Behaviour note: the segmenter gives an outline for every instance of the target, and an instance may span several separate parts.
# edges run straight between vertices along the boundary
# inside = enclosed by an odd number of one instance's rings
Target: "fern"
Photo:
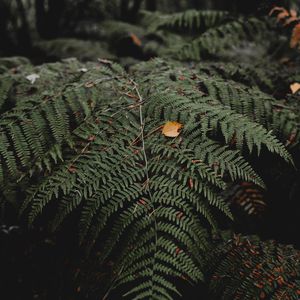
[[[96,60],[99,56],[108,59],[112,59],[115,57],[110,53],[108,52],[106,43],[82,40],[70,38],[65,38],[63,39],[58,39],[42,41],[35,43],[35,47],[42,53],[47,57],[53,59],[62,59],[70,57],[75,57],[82,61],[89,61]]]
[[[216,75],[220,76],[224,79],[230,79],[244,84],[251,87],[256,86],[263,92],[274,95],[279,98],[289,92],[289,86],[290,84],[299,80],[299,68],[297,62],[294,67],[280,63],[275,60],[271,60],[270,57],[266,57],[264,61],[259,60],[257,61],[236,63],[232,62],[203,62],[197,67],[202,71],[210,75]]]
[[[3,75],[4,80],[12,80],[15,84],[14,88],[16,99],[9,99],[5,90],[0,91],[5,101],[16,102],[14,108],[2,114],[0,125],[1,129],[1,147],[2,163],[1,168],[2,173],[17,178],[26,176],[26,172],[31,170],[34,165],[39,166],[42,170],[48,163],[49,159],[55,162],[61,155],[63,145],[70,142],[69,138],[71,133],[81,121],[88,117],[94,109],[95,97],[98,97],[95,90],[98,85],[104,84],[114,79],[109,70],[103,70],[102,78],[98,78],[93,82],[80,70],[80,64],[71,60],[66,65],[65,73],[63,80],[60,80],[61,86],[56,82],[63,76],[57,71],[62,64],[55,64],[51,65],[47,68],[39,68],[34,71],[39,77],[36,84],[33,86],[26,77],[34,70],[30,66],[24,73],[16,75],[8,74]],[[81,77],[87,77],[83,81],[78,84],[71,82]],[[53,92],[54,85],[57,89]],[[91,90],[89,86],[96,88]]]
[[[229,235],[224,232],[221,240],[215,241],[216,247],[211,250],[208,261],[208,270],[212,299],[228,299],[232,300],[239,299],[270,299],[274,300],[279,299],[299,299],[300,269],[300,253],[291,246],[281,245],[273,241],[262,242],[256,236],[247,237],[243,237],[239,235]]]
[[[13,83],[11,79],[10,81],[10,78],[5,78],[1,81],[0,85],[1,83],[0,91],[1,89],[0,100],[0,112],[7,99],[8,97],[8,95]]]
[[[168,15],[164,15],[160,16],[156,22],[150,22],[153,24],[151,28],[153,30],[160,28],[175,29],[195,31],[195,30],[200,31],[205,31],[205,29],[210,28],[217,26],[223,22],[229,17],[229,13],[222,11],[213,11],[205,10],[201,11],[193,10],[189,10],[182,12]]]
[[[234,45],[240,44],[244,40],[249,41],[253,41],[262,40],[267,37],[269,32],[267,23],[263,21],[256,18],[250,18],[246,20],[242,19],[234,20],[218,27],[209,29],[197,38],[190,43],[184,46],[179,50],[178,57],[181,59],[187,59],[200,60],[203,55],[207,55],[214,56],[222,54],[226,49],[230,49]]]
[[[157,60],[137,66],[130,77],[120,66],[104,60],[99,64],[82,65],[72,59],[60,64],[50,64],[43,67],[24,67],[19,74],[8,73],[2,76],[14,81],[14,87],[8,95],[4,88],[1,94],[14,100],[14,107],[3,113],[0,125],[2,137],[0,144],[2,187],[10,177],[22,181],[30,174],[32,178],[26,186],[27,199],[21,204],[21,212],[28,211],[29,223],[33,222],[51,202],[57,203],[58,209],[52,225],[55,230],[74,211],[80,212],[79,231],[80,241],[91,247],[100,236],[103,242],[100,260],[104,263],[117,247],[121,247],[117,269],[118,276],[113,283],[113,287],[133,282],[135,287],[127,293],[130,299],[173,299],[178,292],[172,281],[174,277],[185,278],[193,284],[203,279],[203,254],[207,246],[207,227],[217,228],[216,214],[219,210],[231,218],[231,212],[219,193],[226,188],[228,183],[237,180],[247,180],[263,186],[263,181],[256,173],[244,156],[245,151],[259,150],[264,147],[291,162],[291,157],[285,148],[271,132],[262,125],[272,125],[263,119],[272,117],[273,109],[268,109],[274,99],[266,97],[254,89],[247,89],[216,77],[214,81],[205,75],[193,70]],[[183,129],[177,138],[171,139],[162,135],[161,128],[169,120],[183,123]],[[33,85],[23,76],[30,72],[40,76]],[[241,90],[234,99],[230,93],[219,93],[226,90]],[[61,78],[59,85],[50,79]],[[253,95],[251,106],[245,103]],[[265,101],[262,106],[258,93]],[[203,85],[207,87],[207,91],[202,91]],[[63,66],[63,71],[57,72]]]
[[[276,25],[274,21],[270,18],[244,17],[232,14],[222,11],[212,11],[206,10],[202,11],[188,10],[181,13],[177,13],[168,15],[157,15],[159,14],[146,15],[148,22],[145,22],[151,32],[161,37],[166,42],[167,50],[158,52],[160,56],[171,56],[176,60],[180,59],[186,61],[191,60],[198,61],[206,58],[215,59],[223,58],[236,61],[239,59],[244,60],[248,59],[251,64],[254,58],[257,62],[261,58],[263,59],[271,53],[279,49],[284,42],[277,38]],[[174,31],[185,35],[183,41],[178,40],[174,44],[174,38],[168,36],[168,31]],[[160,34],[163,29],[164,34]],[[282,37],[285,41],[287,39]]]
[[[266,200],[263,193],[260,188],[252,183],[246,182],[239,182],[241,183],[234,184],[225,191],[222,196],[229,201],[230,205],[233,209],[236,208],[244,212],[248,215],[251,216],[251,215],[260,216],[262,215],[266,208]]]

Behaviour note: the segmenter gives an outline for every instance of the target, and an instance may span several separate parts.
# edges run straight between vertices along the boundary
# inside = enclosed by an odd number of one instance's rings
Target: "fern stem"
[[[139,115],[140,121],[141,135],[140,133],[141,138],[143,157],[144,155],[145,166],[144,166],[146,177],[146,184],[145,188],[148,193],[150,199],[152,211],[149,216],[153,218],[154,226],[154,240],[155,238],[153,257],[153,261],[151,273],[151,277],[153,277],[154,273],[156,255],[157,249],[158,239],[157,234],[158,228],[156,219],[155,214],[155,207],[154,207],[152,194],[149,185],[150,178],[149,180],[148,161],[147,154],[145,148],[144,132],[144,128],[145,124],[144,125],[143,108],[143,99],[139,91],[137,84],[133,82],[135,90],[139,99]],[[151,280],[151,295],[153,292],[153,280]]]

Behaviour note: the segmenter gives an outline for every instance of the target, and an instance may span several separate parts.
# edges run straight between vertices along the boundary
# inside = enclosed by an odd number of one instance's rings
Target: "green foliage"
[[[226,56],[226,50],[228,50],[235,46],[241,45],[243,41],[254,41],[265,40],[269,37],[270,33],[267,26],[267,23],[254,17],[252,18],[238,18],[220,25],[217,27],[208,29],[202,34],[191,42],[183,46],[179,51],[178,57],[185,60],[190,59],[195,60],[199,60],[205,56],[220,57],[225,54]]]
[[[235,300],[240,299],[249,299],[294,300],[299,299],[300,273],[300,253],[291,246],[283,245],[277,243],[273,241],[260,241],[256,236],[249,236],[243,237],[239,235],[232,235],[227,233],[223,233],[221,238],[216,239],[207,260],[207,277],[210,282],[210,288],[213,299]]]
[[[21,65],[26,64],[30,64],[30,60],[24,57],[1,57],[0,60],[0,72],[1,74],[4,73],[10,69],[19,67]]]
[[[35,48],[44,56],[54,60],[67,58],[71,57],[75,57],[81,61],[94,61],[100,57],[108,59],[112,59],[115,57],[108,51],[108,47],[107,43],[103,43],[94,41],[90,41],[70,38],[65,38],[63,39],[57,39],[41,41],[35,43]]]
[[[224,11],[202,10],[188,10],[183,12],[170,14],[151,13],[144,13],[144,25],[148,26],[149,31],[163,39],[166,49],[157,55],[171,57],[177,60],[190,61],[202,61],[206,59],[237,62],[246,62],[252,64],[254,60],[258,65],[275,58],[288,46],[289,40],[289,36],[278,29],[275,20],[267,17],[247,17]],[[169,40],[168,32],[178,33],[185,38],[181,41]]]
[[[262,189],[252,183],[246,182],[240,182],[234,184],[222,193],[222,196],[229,202],[232,209],[239,212],[240,214],[248,216],[261,216],[265,212],[266,208],[266,201]],[[234,213],[235,217],[238,213]]]
[[[224,11],[196,10],[188,10],[183,12],[167,15],[163,15],[159,16],[158,21],[153,24],[153,30],[158,28],[177,29],[194,31],[201,32],[205,31],[207,28],[211,28],[217,26],[221,24],[229,17],[229,13]]]
[[[290,95],[290,84],[299,81],[299,61],[279,62],[279,58],[288,43],[288,37],[279,33],[273,21],[264,17],[246,17],[223,11],[208,11],[190,10],[180,13],[165,15],[145,11],[137,17],[141,1],[92,1],[85,7],[85,1],[49,1],[49,5],[34,13],[31,6],[30,17],[38,19],[30,24],[39,24],[40,34],[53,40],[39,40],[34,43],[35,50],[49,59],[65,58],[71,55],[83,60],[98,59],[98,63],[81,63],[73,58],[57,63],[34,66],[22,58],[0,59],[0,201],[15,199],[21,214],[26,215],[31,226],[46,211],[50,216],[53,230],[59,229],[71,215],[78,218],[78,233],[81,244],[89,249],[96,244],[100,249],[96,258],[102,265],[117,257],[108,294],[114,287],[123,286],[129,299],[174,299],[180,295],[174,280],[185,280],[193,284],[208,279],[211,284],[212,295],[218,299],[296,299],[299,292],[299,252],[272,242],[262,242],[250,237],[224,237],[214,242],[208,232],[218,227],[220,216],[232,218],[227,196],[238,181],[264,188],[264,182],[252,165],[253,158],[261,153],[274,153],[290,164],[293,160],[286,148],[299,144],[300,113],[297,94]],[[159,56],[169,59],[155,59],[130,67],[127,74],[120,65],[107,60],[113,56],[141,59]],[[260,210],[263,199],[246,190],[249,202],[238,202],[249,215]],[[179,122],[183,126],[177,137],[171,138],[163,135],[162,128],[169,121]],[[184,0],[174,3],[175,8],[190,7]],[[6,25],[12,22],[18,27],[18,12]],[[173,10],[165,2],[158,4],[168,10]],[[142,26],[130,24],[123,21],[141,22]],[[122,20],[104,20],[112,15]],[[57,38],[60,32],[70,38]],[[11,10],[16,10],[16,2],[12,2]],[[18,44],[13,35],[11,44]],[[45,28],[41,24],[54,26]],[[291,57],[297,53],[291,50]]]
[[[172,278],[185,278],[193,284],[203,279],[203,254],[207,246],[206,228],[218,226],[215,214],[219,211],[232,218],[228,206],[220,196],[220,191],[226,188],[228,183],[239,179],[253,182],[261,186],[263,182],[246,159],[245,153],[264,148],[279,155],[287,161],[291,161],[291,156],[271,131],[276,100],[259,91],[217,76],[211,77],[201,72],[157,59],[147,63],[137,65],[130,76],[119,66],[105,60],[84,65],[74,60],[37,67],[29,66],[20,67],[15,71],[9,71],[1,76],[1,99],[9,108],[2,112],[0,126],[1,184],[4,191],[6,183],[14,180],[20,182],[27,196],[21,207],[21,212],[28,211],[29,223],[33,222],[52,201],[59,208],[53,222],[53,228],[58,228],[68,215],[75,211],[80,212],[79,233],[81,242],[91,247],[99,237],[103,242],[100,261],[106,261],[119,246],[120,251],[114,286],[133,282],[135,287],[126,294],[132,299],[171,299],[178,292]],[[168,121],[177,121],[184,125],[178,138],[166,138],[161,132],[161,127]],[[38,75],[33,82],[28,75]]]

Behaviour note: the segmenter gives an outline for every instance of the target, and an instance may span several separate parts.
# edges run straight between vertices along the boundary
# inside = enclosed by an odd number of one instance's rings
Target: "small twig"
[[[155,259],[155,255],[156,253],[158,240],[157,233],[158,230],[157,223],[155,216],[155,212],[156,210],[153,203],[153,198],[149,184],[150,180],[149,175],[148,164],[149,166],[146,150],[145,143],[144,126],[145,128],[143,113],[143,105],[144,101],[138,89],[138,85],[133,81],[130,82],[134,85],[133,89],[136,91],[138,103],[134,107],[139,106],[140,131],[138,137],[131,143],[134,144],[140,140],[144,159],[144,168],[146,177],[144,189],[148,193],[150,200],[151,209],[149,209],[149,213],[148,218],[152,217],[153,219],[155,230],[155,240],[154,257],[152,267],[152,277],[154,273]],[[109,294],[113,288],[118,278],[121,274],[123,270],[124,266],[122,266],[120,270],[110,286],[107,291],[102,300],[106,300],[108,298]],[[136,204],[133,213],[135,213],[138,207],[138,204]],[[151,132],[152,133],[157,131],[160,127]],[[84,149],[91,143],[90,141]],[[126,108],[133,108],[132,104],[131,107]]]
[[[80,152],[70,163],[67,168],[68,168],[73,165],[74,165],[75,162],[80,158],[82,154],[84,154],[87,149],[94,141],[92,140],[93,141],[89,141]],[[132,109],[138,106],[139,105],[134,105],[130,104],[132,105],[126,105],[125,107],[121,107],[120,110],[114,113],[110,116],[111,118],[118,114],[124,110],[128,109]],[[95,133],[95,135],[98,135],[102,133],[106,128],[103,129]],[[104,111],[105,112],[106,112],[110,110],[112,108],[109,108]]]
[[[162,128],[162,126],[160,126],[156,128],[151,131],[146,135],[143,137],[146,138],[148,137]],[[131,147],[132,146],[136,145],[139,141],[140,139],[139,140],[140,135],[131,143]]]
[[[142,149],[144,156],[145,165],[146,183],[145,189],[146,189],[149,195],[150,201],[151,201],[152,211],[149,215],[149,219],[151,217],[153,218],[154,226],[155,242],[154,251],[154,255],[152,267],[152,277],[154,273],[155,259],[155,258],[157,247],[158,240],[157,233],[158,230],[157,223],[154,211],[156,210],[153,203],[153,199],[151,191],[149,184],[150,181],[148,167],[148,160],[146,151],[145,146],[144,126],[145,126],[144,122],[143,113],[143,106],[142,108],[143,101],[142,97],[140,94],[137,84],[133,81],[134,87],[134,88],[139,98],[140,107],[139,108],[140,124],[141,132],[140,137],[141,135]]]

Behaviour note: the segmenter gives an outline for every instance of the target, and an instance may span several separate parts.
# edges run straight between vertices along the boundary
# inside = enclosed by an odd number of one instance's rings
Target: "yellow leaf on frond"
[[[297,93],[300,89],[300,83],[294,83],[290,85],[290,88],[293,94]]]
[[[162,130],[162,134],[166,136],[167,137],[176,137],[180,134],[180,130],[183,126],[182,124],[175,121],[169,121],[163,126]]]

